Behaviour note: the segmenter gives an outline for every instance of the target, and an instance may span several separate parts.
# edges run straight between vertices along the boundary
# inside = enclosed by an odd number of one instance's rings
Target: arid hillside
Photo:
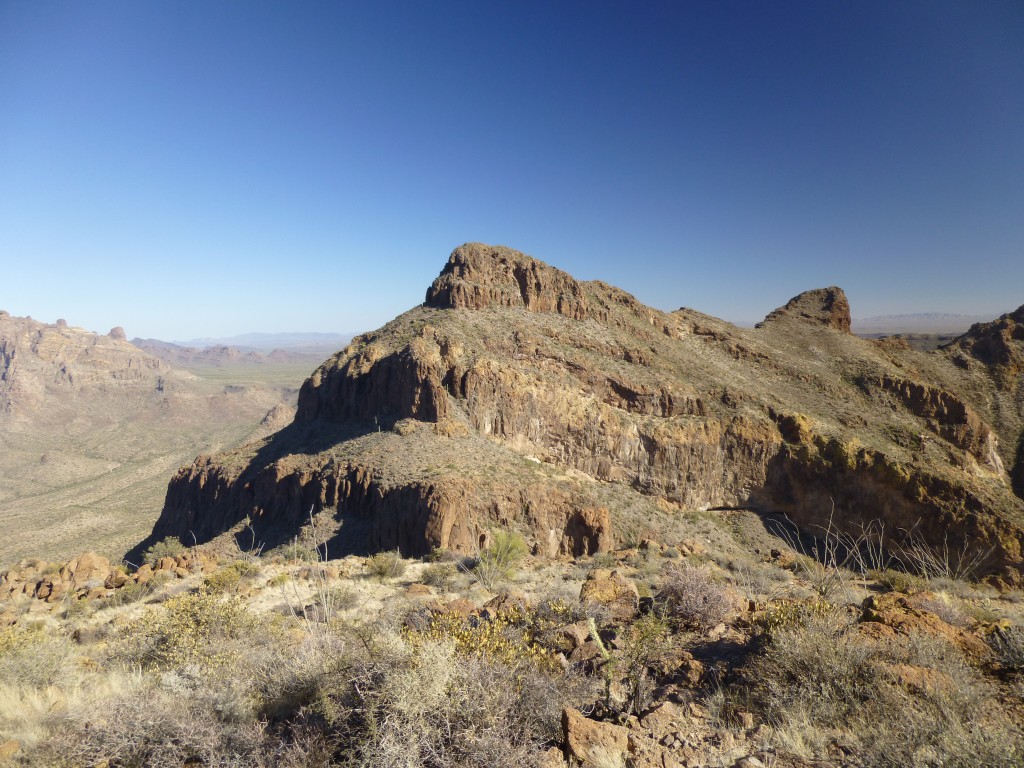
[[[260,426],[260,421],[276,406],[287,409],[289,393],[277,386],[229,385],[222,381],[205,379],[175,368],[128,343],[119,328],[104,337],[60,322],[51,325],[0,312],[0,528],[0,563],[9,563],[26,556],[65,557],[87,548],[118,556],[147,532],[157,517],[168,477],[180,463],[198,451],[226,449],[281,425]]]
[[[1015,584],[1021,577],[1024,512],[1022,428],[1024,424],[1024,307],[992,323],[977,325],[953,344],[932,353],[917,352],[897,340],[868,341],[850,334],[850,310],[842,290],[832,287],[804,292],[748,330],[685,308],[665,314],[602,282],[578,282],[568,274],[508,248],[469,243],[455,250],[421,305],[355,341],[321,366],[303,386],[294,423],[262,441],[221,454],[201,456],[174,479],[149,543],[170,535],[207,541],[247,518],[267,544],[288,540],[314,510],[336,521],[332,553],[400,547],[406,554],[424,554],[437,546],[473,552],[497,525],[519,529],[539,554],[588,554],[657,532],[664,521],[685,510],[735,508],[785,513],[808,531],[830,525],[854,535],[868,531],[893,544],[920,541],[981,563],[981,571]]]

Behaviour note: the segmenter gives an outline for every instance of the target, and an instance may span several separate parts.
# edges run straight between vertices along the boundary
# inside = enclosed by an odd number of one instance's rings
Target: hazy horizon
[[[837,284],[847,292],[855,317],[932,312],[995,317],[1024,303],[1024,7],[1017,3],[871,2],[853,4],[653,3],[636,6],[585,3],[283,4],[264,2],[145,4],[0,2],[0,307],[16,315],[166,340],[260,332],[369,331],[420,302],[453,248],[469,240],[508,245],[584,279],[603,279],[663,311],[685,306],[735,322],[755,321],[803,290]]]

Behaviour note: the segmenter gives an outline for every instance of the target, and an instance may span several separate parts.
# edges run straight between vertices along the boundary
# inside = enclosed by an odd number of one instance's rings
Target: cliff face
[[[151,529],[163,499],[167,475],[175,466],[214,445],[233,445],[251,433],[258,419],[283,398],[280,393],[256,386],[227,391],[221,382],[207,383],[152,356],[125,341],[120,327],[103,336],[70,326],[64,321],[48,324],[0,311],[0,531],[0,564],[33,554],[64,558],[88,546],[110,555],[121,552]]]
[[[427,293],[426,303],[352,343],[321,366],[302,387],[295,423],[256,447],[195,462],[172,481],[155,537],[192,531],[203,540],[248,516],[269,530],[292,531],[314,509],[340,521],[339,546],[393,547],[416,553],[437,545],[471,551],[494,524],[518,527],[546,554],[599,551],[641,525],[647,509],[687,510],[746,505],[786,513],[805,527],[835,523],[853,532],[875,520],[929,536],[934,541],[993,550],[986,567],[1011,581],[1020,562],[1024,504],[1012,491],[1020,464],[1017,438],[1024,408],[1012,386],[991,395],[990,378],[1014,379],[1005,359],[1021,353],[1022,341],[1002,326],[996,334],[1010,353],[989,353],[963,339],[964,350],[926,354],[861,340],[849,334],[849,304],[835,287],[800,294],[749,331],[692,311],[660,312],[601,282],[586,283],[509,248],[470,244],[457,248]]]
[[[27,318],[13,317],[6,312],[0,312],[0,414],[20,423],[59,416],[72,420],[79,409],[75,401],[95,399],[97,395],[118,395],[132,399],[148,397],[167,382],[171,368],[122,340],[115,329],[108,336],[101,336],[61,323],[50,325]]]

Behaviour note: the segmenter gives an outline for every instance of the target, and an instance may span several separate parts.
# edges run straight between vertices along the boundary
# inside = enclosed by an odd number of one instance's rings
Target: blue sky
[[[836,283],[847,290],[855,317],[929,311],[996,315],[1024,304],[1024,4],[1012,2],[409,2],[27,2],[0,0],[0,309],[102,331],[121,324],[130,335],[173,339],[262,331],[358,331],[372,329],[419,302],[454,246],[472,239],[515,247],[585,279],[603,279],[664,310],[686,305],[731,320],[755,320],[802,290]]]

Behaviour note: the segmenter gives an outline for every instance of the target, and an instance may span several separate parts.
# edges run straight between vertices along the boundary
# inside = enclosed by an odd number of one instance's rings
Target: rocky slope
[[[119,327],[102,336],[63,323],[47,324],[0,312],[0,525],[6,533],[0,539],[0,564],[31,554],[58,558],[80,549],[97,547],[109,554],[120,554],[151,527],[160,509],[167,474],[196,451],[229,447],[248,437],[265,435],[271,430],[258,427],[261,417],[281,401],[281,392],[259,387],[226,387],[176,369],[128,343]]]
[[[926,355],[896,341],[866,341],[850,334],[850,309],[843,291],[834,287],[802,293],[749,331],[689,309],[663,313],[602,282],[586,282],[508,248],[469,243],[455,250],[421,305],[352,343],[321,366],[302,387],[295,422],[256,446],[194,461],[172,480],[154,535],[215,536],[248,516],[266,539],[286,538],[314,509],[341,523],[334,547],[400,548],[411,554],[442,546],[472,551],[495,525],[512,525],[529,534],[538,553],[595,552],[657,525],[658,516],[696,509],[743,507],[785,513],[810,531],[830,523],[853,534],[876,522],[897,538],[902,530],[949,552],[983,555],[985,572],[1019,582],[1024,524],[1021,446],[1023,418],[1021,310],[971,331],[948,348]]]

